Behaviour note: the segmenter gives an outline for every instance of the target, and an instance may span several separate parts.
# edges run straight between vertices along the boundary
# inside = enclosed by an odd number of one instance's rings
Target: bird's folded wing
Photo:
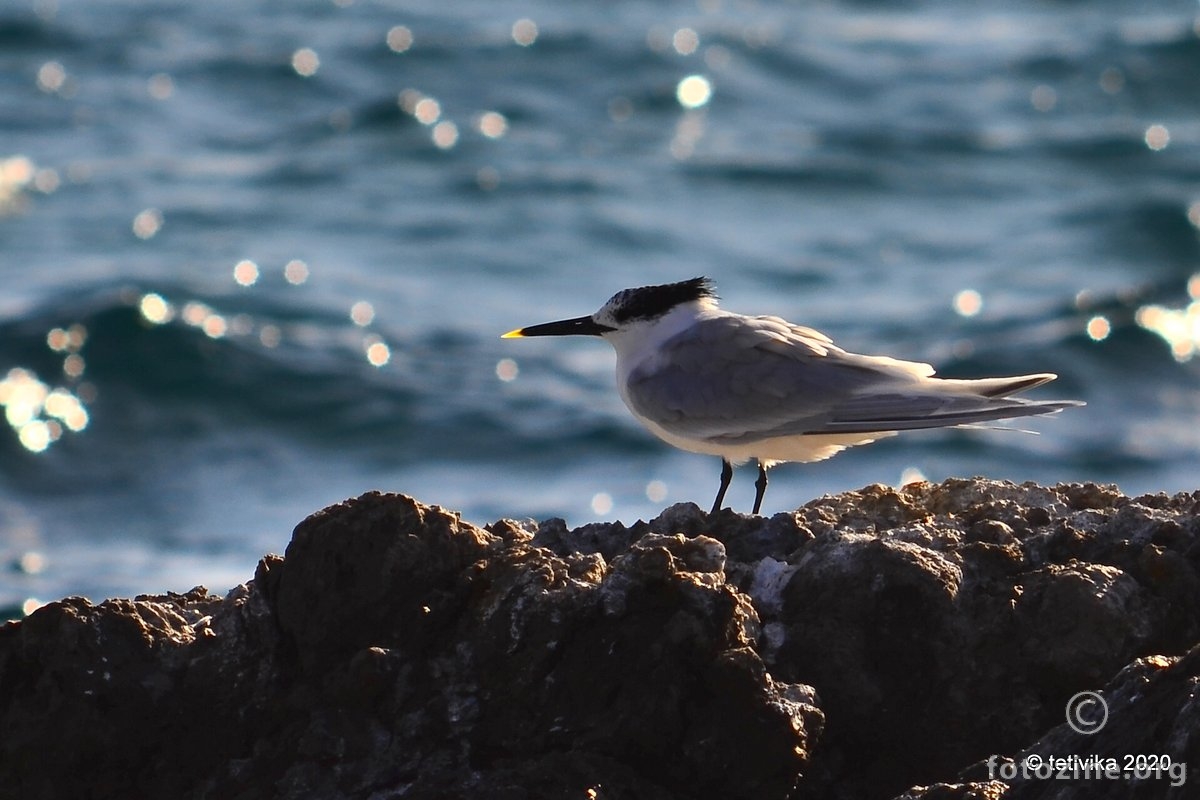
[[[1051,413],[1073,403],[1025,400],[1002,396],[1005,390],[1018,391],[1053,378],[1042,375],[972,382],[931,379],[933,368],[926,364],[848,353],[833,345],[826,336],[772,317],[730,317],[705,319],[665,343],[659,359],[631,371],[625,393],[634,411],[675,435],[725,444],[736,444],[800,434],[859,433],[965,425],[1012,417]]]
[[[879,384],[908,385],[933,372],[929,365],[846,353],[817,331],[792,325],[775,317],[742,317],[731,315],[704,319],[666,342],[657,358],[632,370],[624,392],[634,412],[673,433],[690,438],[720,441],[762,438],[764,433],[785,428],[797,432],[819,432],[834,419],[834,412]]]

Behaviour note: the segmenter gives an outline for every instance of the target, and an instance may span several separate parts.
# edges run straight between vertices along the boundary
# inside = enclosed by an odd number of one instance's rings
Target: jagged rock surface
[[[202,591],[100,603],[70,597],[0,629],[0,797],[381,798],[487,797],[518,798],[974,798],[1129,797],[1184,798],[1167,776],[1136,783],[1008,778],[1029,755],[1155,753],[1200,766],[1200,535],[1200,494],[1127,498],[1109,487],[1016,485],[975,479],[890,489],[874,485],[764,519],[676,504],[648,524],[498,523],[481,529],[403,496],[372,493],[315,514],[297,527],[285,557],[266,557],[252,581],[221,598]],[[1102,690],[1113,711],[1104,731],[1085,737],[1064,725],[1065,702],[1082,689]]]
[[[775,682],[753,648],[758,621],[749,598],[725,585],[723,545],[708,537],[646,536],[610,563],[591,554],[559,557],[530,545],[531,535],[509,524],[490,533],[405,497],[372,494],[318,513],[298,526],[284,559],[266,558],[252,583],[221,599],[203,593],[91,604],[78,598],[50,605],[0,633],[0,717],[4,726],[2,794],[22,798],[93,797],[562,797],[594,788],[611,797],[786,797],[796,781],[823,721],[808,688]]]

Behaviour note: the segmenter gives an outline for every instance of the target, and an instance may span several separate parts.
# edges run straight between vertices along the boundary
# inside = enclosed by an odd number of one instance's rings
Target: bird
[[[1048,414],[1084,404],[1074,400],[1030,400],[1012,396],[1056,379],[1053,373],[971,379],[939,378],[930,364],[847,352],[821,332],[774,316],[748,316],[720,309],[714,283],[704,276],[678,282],[624,289],[616,293],[593,314],[519,328],[503,334],[502,338],[579,335],[597,336],[609,342],[616,352],[616,381],[619,394],[633,416],[657,438],[685,451],[721,457],[720,484],[710,514],[720,511],[736,465],[755,459],[758,467],[753,514],[759,515],[767,484],[767,470],[778,463],[822,461],[849,447],[866,444],[908,430],[975,425],[1001,419]]]

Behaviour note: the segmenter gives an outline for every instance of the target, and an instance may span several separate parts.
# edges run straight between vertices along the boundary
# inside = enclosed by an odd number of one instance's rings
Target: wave
[[[239,308],[226,297],[205,298],[177,287],[153,290],[127,287],[84,291],[0,323],[0,374],[17,370],[43,383],[48,391],[59,388],[80,398],[90,413],[87,435],[110,443],[147,436],[243,425],[270,425],[295,435],[340,436],[383,425],[402,429],[412,410],[416,389],[396,370],[386,376],[369,364],[367,353],[374,344],[388,348],[384,336],[311,310],[268,306],[260,299],[253,308]]]
[[[281,304],[269,298],[246,299],[222,295],[205,296],[178,286],[132,287],[86,289],[0,322],[0,376],[30,381],[22,391],[71,395],[86,411],[87,422],[76,430],[60,424],[43,402],[34,412],[17,418],[10,435],[0,429],[0,453],[13,456],[35,449],[53,469],[69,469],[71,461],[102,464],[123,450],[225,437],[264,438],[313,450],[351,453],[365,461],[398,464],[441,459],[493,462],[511,458],[513,446],[532,452],[552,442],[568,451],[590,447],[639,449],[641,440],[620,413],[605,374],[605,386],[554,361],[531,361],[528,381],[510,386],[497,377],[497,361],[513,355],[462,331],[442,327],[416,333],[374,325],[359,326],[340,313]],[[59,428],[50,441],[25,441],[21,426],[32,423]],[[598,415],[581,397],[603,392],[614,413]],[[4,460],[0,473],[25,470],[30,453]]]

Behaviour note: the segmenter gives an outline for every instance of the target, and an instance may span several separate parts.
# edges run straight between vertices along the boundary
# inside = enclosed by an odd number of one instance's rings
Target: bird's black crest
[[[613,316],[616,322],[625,322],[636,319],[653,319],[666,313],[681,303],[717,297],[713,283],[708,277],[698,277],[681,282],[627,289],[620,292],[613,298]]]

